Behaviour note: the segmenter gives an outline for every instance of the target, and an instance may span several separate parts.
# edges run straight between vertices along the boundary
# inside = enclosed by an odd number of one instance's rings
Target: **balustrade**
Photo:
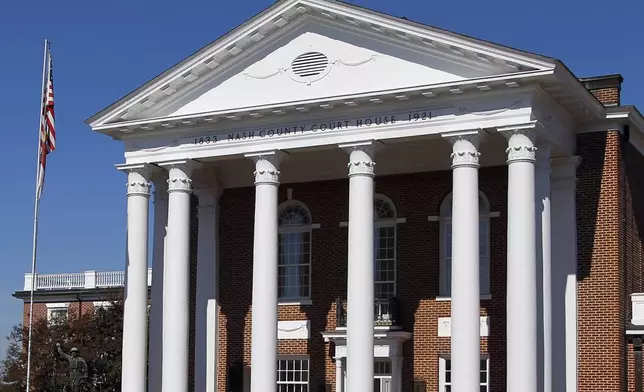
[[[47,274],[36,274],[34,290],[63,290],[82,289],[105,288],[123,287],[125,282],[125,271],[85,271],[87,272],[73,273]],[[27,291],[31,290],[32,282],[32,277],[29,273],[25,275],[24,290]],[[151,269],[148,269],[148,286],[151,286]]]
[[[374,326],[391,327],[400,326],[399,311],[399,300],[395,297],[387,299],[374,299]],[[346,327],[346,301],[339,298],[336,301],[336,327]]]

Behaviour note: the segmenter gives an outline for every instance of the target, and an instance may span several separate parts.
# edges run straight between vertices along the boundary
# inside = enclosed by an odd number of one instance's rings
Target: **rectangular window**
[[[375,299],[380,300],[388,300],[395,296],[395,287],[396,273],[395,260],[396,256],[395,237],[395,226],[382,226],[375,228],[374,243],[374,277],[375,285],[374,289]]]
[[[452,371],[451,360],[448,356],[439,358],[439,392],[451,392],[452,378]],[[487,356],[481,357],[479,371],[480,392],[489,392],[489,359]]]
[[[304,357],[283,357],[278,359],[277,368],[277,392],[309,392],[309,359]]]
[[[310,231],[306,232],[287,232],[279,234],[278,255],[278,295],[280,299],[295,299],[310,298],[310,279],[311,235]]]
[[[392,389],[392,374],[391,363],[390,359],[376,359],[374,363],[374,392],[390,392]]]
[[[48,311],[48,322],[51,324],[62,324],[67,322],[68,318],[68,310],[65,306],[64,308],[49,308]]]

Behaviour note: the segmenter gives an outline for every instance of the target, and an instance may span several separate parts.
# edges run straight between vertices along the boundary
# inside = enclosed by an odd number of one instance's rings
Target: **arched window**
[[[396,292],[396,211],[391,200],[381,195],[377,195],[374,199],[374,280],[375,284],[374,291],[375,300],[388,300],[395,296]]]
[[[452,212],[452,194],[450,193],[443,201],[440,208],[440,220],[441,224],[440,231],[440,287],[439,294],[443,297],[451,297],[452,263],[452,224],[451,220]],[[479,193],[479,246],[480,274],[479,278],[480,290],[481,295],[490,295],[490,270],[489,247],[490,242],[489,225],[490,208],[486,197],[481,193]]]
[[[278,296],[280,300],[298,300],[310,298],[311,276],[311,216],[308,209],[304,204],[294,201],[289,201],[279,206],[279,217],[278,222],[279,226],[278,245]]]

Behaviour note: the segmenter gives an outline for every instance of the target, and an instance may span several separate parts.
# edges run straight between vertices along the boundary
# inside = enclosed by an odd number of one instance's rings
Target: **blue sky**
[[[6,2],[0,7],[0,130],[5,137],[0,160],[4,181],[0,201],[0,335],[5,337],[12,325],[21,321],[21,303],[10,295],[22,287],[24,273],[30,270],[34,183],[43,39],[51,39],[54,59],[58,149],[49,159],[46,185],[41,206],[38,272],[44,273],[123,269],[124,264],[125,176],[114,169],[114,164],[122,162],[123,147],[107,137],[91,132],[84,120],[272,3],[268,0],[247,0],[232,2],[212,0],[207,2],[158,0],[154,2],[115,0],[108,2],[69,0],[58,2],[25,0]],[[642,46],[644,35],[640,25],[644,4],[641,0],[613,0],[606,6],[593,5],[583,0],[543,0],[539,2],[495,1],[351,0],[356,4],[472,36],[561,59],[579,77],[618,73],[625,77],[622,104],[635,104],[644,110],[644,78]],[[4,356],[5,344],[2,338],[0,349]]]

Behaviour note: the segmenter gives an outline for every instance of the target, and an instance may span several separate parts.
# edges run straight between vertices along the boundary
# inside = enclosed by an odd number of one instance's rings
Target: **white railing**
[[[41,274],[36,274],[35,285],[34,290],[61,290],[84,289],[119,287],[123,287],[125,283],[125,275],[124,271],[87,271],[79,273]],[[32,287],[32,274],[25,274],[24,287],[24,291],[30,291]],[[148,286],[151,286],[152,274],[152,270],[148,268]]]
[[[125,281],[125,273],[122,271],[112,271],[108,272],[98,272],[96,276],[96,287],[116,287],[123,286]]]

